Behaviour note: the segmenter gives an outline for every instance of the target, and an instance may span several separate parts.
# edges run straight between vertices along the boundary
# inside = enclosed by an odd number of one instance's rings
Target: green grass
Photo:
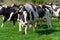
[[[18,24],[17,22],[15,27],[14,27],[12,22],[6,22],[3,28],[0,27],[0,40],[60,40],[60,26],[58,20],[54,19],[56,20],[50,20],[52,21],[52,25],[53,27],[48,29],[46,25],[46,23],[42,22],[42,26],[38,25],[35,32],[31,31],[33,30],[31,29],[28,30],[28,34],[26,35],[25,35],[18,31]],[[2,21],[0,18],[0,26],[2,22]],[[23,31],[24,33],[24,30]]]

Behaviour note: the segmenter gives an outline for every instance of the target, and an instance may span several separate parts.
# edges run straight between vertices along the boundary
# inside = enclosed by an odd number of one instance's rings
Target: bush
[[[47,3],[43,1],[45,0],[18,0],[23,3],[25,2],[29,2],[38,3],[42,3],[40,4],[45,3],[45,4]]]
[[[31,0],[32,2],[37,3],[43,3],[45,1],[43,0]]]
[[[43,0],[36,0],[37,3],[43,3],[45,1]]]

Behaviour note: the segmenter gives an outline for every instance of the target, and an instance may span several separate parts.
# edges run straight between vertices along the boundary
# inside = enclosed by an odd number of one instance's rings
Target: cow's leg
[[[50,22],[50,17],[49,16],[45,19],[47,20],[47,24],[48,28],[52,28],[51,21]]]
[[[35,30],[35,26],[33,26],[33,33]]]
[[[35,29],[37,26],[37,22],[35,22]]]
[[[5,17],[1,26],[1,29],[4,25],[4,24],[7,20]]]
[[[34,33],[36,26],[37,28],[37,22],[34,22],[33,31]]]
[[[25,28],[25,36],[27,34],[28,26],[26,23]]]
[[[3,28],[4,24],[5,23],[2,23],[1,28]]]
[[[48,29],[49,27],[49,22],[46,18]]]
[[[22,31],[22,25],[19,21],[19,31]]]
[[[48,28],[51,28],[52,27],[50,17],[51,16],[49,11],[47,9],[46,11],[45,17],[46,19]]]
[[[7,21],[11,21],[10,20],[13,14],[13,12],[11,12],[10,16]]]
[[[18,14],[17,22],[18,20],[19,22],[19,19],[20,15]]]
[[[51,29],[52,27],[52,25],[50,20],[49,19],[49,25]]]
[[[15,28],[15,20],[13,20],[13,24]]]

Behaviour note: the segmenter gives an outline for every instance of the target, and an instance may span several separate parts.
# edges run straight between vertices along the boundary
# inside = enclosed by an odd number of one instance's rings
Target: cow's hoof
[[[19,19],[16,20],[19,21]]]
[[[10,21],[10,19],[6,20],[9,21]]]

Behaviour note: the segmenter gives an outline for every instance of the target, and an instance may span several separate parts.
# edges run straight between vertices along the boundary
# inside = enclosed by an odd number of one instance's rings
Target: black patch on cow
[[[39,17],[40,18],[42,18],[45,14],[45,10],[46,12],[45,6],[44,8],[38,7],[37,9]]]
[[[36,11],[36,9],[34,5],[32,5],[33,10]]]
[[[53,15],[53,11],[51,9],[47,8],[52,15]]]
[[[42,6],[43,9],[47,8],[47,6],[43,5]]]
[[[15,20],[16,21],[18,17],[18,14],[16,13],[12,15],[11,20]]]
[[[34,20],[34,15],[32,11],[31,14],[32,20]]]
[[[54,11],[57,11],[57,9],[54,9]]]
[[[48,7],[49,12],[51,13],[52,12]]]
[[[25,21],[24,16],[22,16],[22,19],[24,23]]]
[[[27,14],[27,20],[30,20],[30,15],[28,11]]]
[[[7,8],[3,7],[2,10],[2,15],[6,17],[7,18],[9,18],[11,11],[10,13],[10,8]]]

